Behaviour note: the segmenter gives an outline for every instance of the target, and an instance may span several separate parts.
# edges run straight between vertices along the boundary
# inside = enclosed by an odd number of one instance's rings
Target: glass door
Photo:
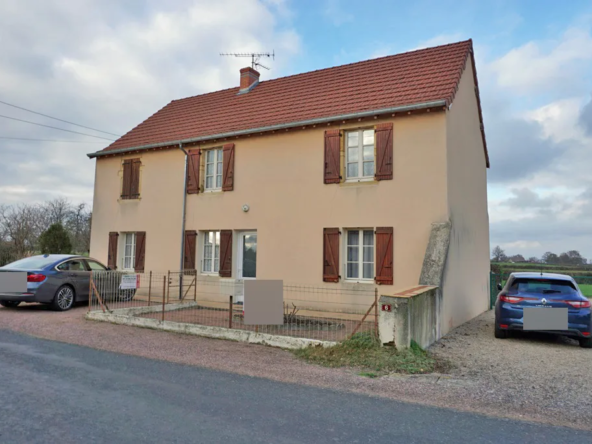
[[[257,248],[257,232],[245,232],[240,234],[239,238],[238,277],[242,279],[256,279]]]

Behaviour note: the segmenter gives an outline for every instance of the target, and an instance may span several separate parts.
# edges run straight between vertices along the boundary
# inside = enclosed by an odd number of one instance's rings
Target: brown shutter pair
[[[200,166],[201,150],[197,149],[188,151],[188,164],[186,182],[187,180],[187,194],[197,194],[200,190]],[[230,143],[223,146],[223,157],[222,190],[225,191],[232,191],[234,183],[234,167],[235,147],[234,143]]]
[[[135,269],[136,272],[144,272],[145,266],[145,252],[146,232],[136,232]],[[117,270],[117,254],[119,233],[115,232],[109,232],[108,259],[108,267],[113,270]]]
[[[196,260],[196,247],[197,231],[193,230],[185,231],[184,259],[184,269],[191,270],[195,270],[196,268],[195,264]]]
[[[221,277],[231,277],[232,275],[232,230],[221,230],[220,235],[220,252],[219,275]]]
[[[376,279],[376,284],[393,285],[393,227],[380,227],[376,229]],[[340,232],[338,228],[324,228],[323,258],[323,281],[328,282],[339,282],[340,277],[339,272],[339,264]]]
[[[139,196],[139,188],[141,159],[127,159],[123,161],[123,182],[121,198],[126,199],[137,199]]]
[[[376,167],[375,180],[393,180],[393,123],[384,123],[376,125],[375,134],[376,157],[375,162]],[[340,183],[342,178],[340,173],[341,171],[340,153],[341,139],[341,134],[340,130],[325,130],[324,155],[324,184]]]

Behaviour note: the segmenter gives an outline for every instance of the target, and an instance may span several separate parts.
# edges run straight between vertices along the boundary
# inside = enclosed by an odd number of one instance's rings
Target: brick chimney
[[[245,93],[250,91],[259,81],[260,73],[251,67],[247,67],[240,70],[240,88],[239,93]]]

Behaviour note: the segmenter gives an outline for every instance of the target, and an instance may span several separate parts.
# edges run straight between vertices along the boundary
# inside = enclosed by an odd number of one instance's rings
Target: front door
[[[239,279],[256,279],[257,248],[257,232],[244,232],[239,235],[238,268],[238,275]]]

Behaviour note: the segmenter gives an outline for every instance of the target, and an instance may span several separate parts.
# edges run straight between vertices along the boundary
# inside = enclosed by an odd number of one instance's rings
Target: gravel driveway
[[[392,375],[371,379],[359,375],[357,371],[349,369],[331,369],[304,363],[286,351],[264,346],[203,338],[85,320],[86,307],[82,306],[64,313],[53,312],[41,305],[27,304],[15,309],[0,308],[0,328],[16,331],[48,339],[77,344],[110,351],[215,369],[234,373],[292,383],[334,389],[510,418],[537,421],[592,430],[592,393],[591,376],[592,350],[580,349],[574,341],[538,338],[499,340],[493,339],[493,312],[488,312],[452,332],[431,348],[432,352],[458,364],[448,375]]]

